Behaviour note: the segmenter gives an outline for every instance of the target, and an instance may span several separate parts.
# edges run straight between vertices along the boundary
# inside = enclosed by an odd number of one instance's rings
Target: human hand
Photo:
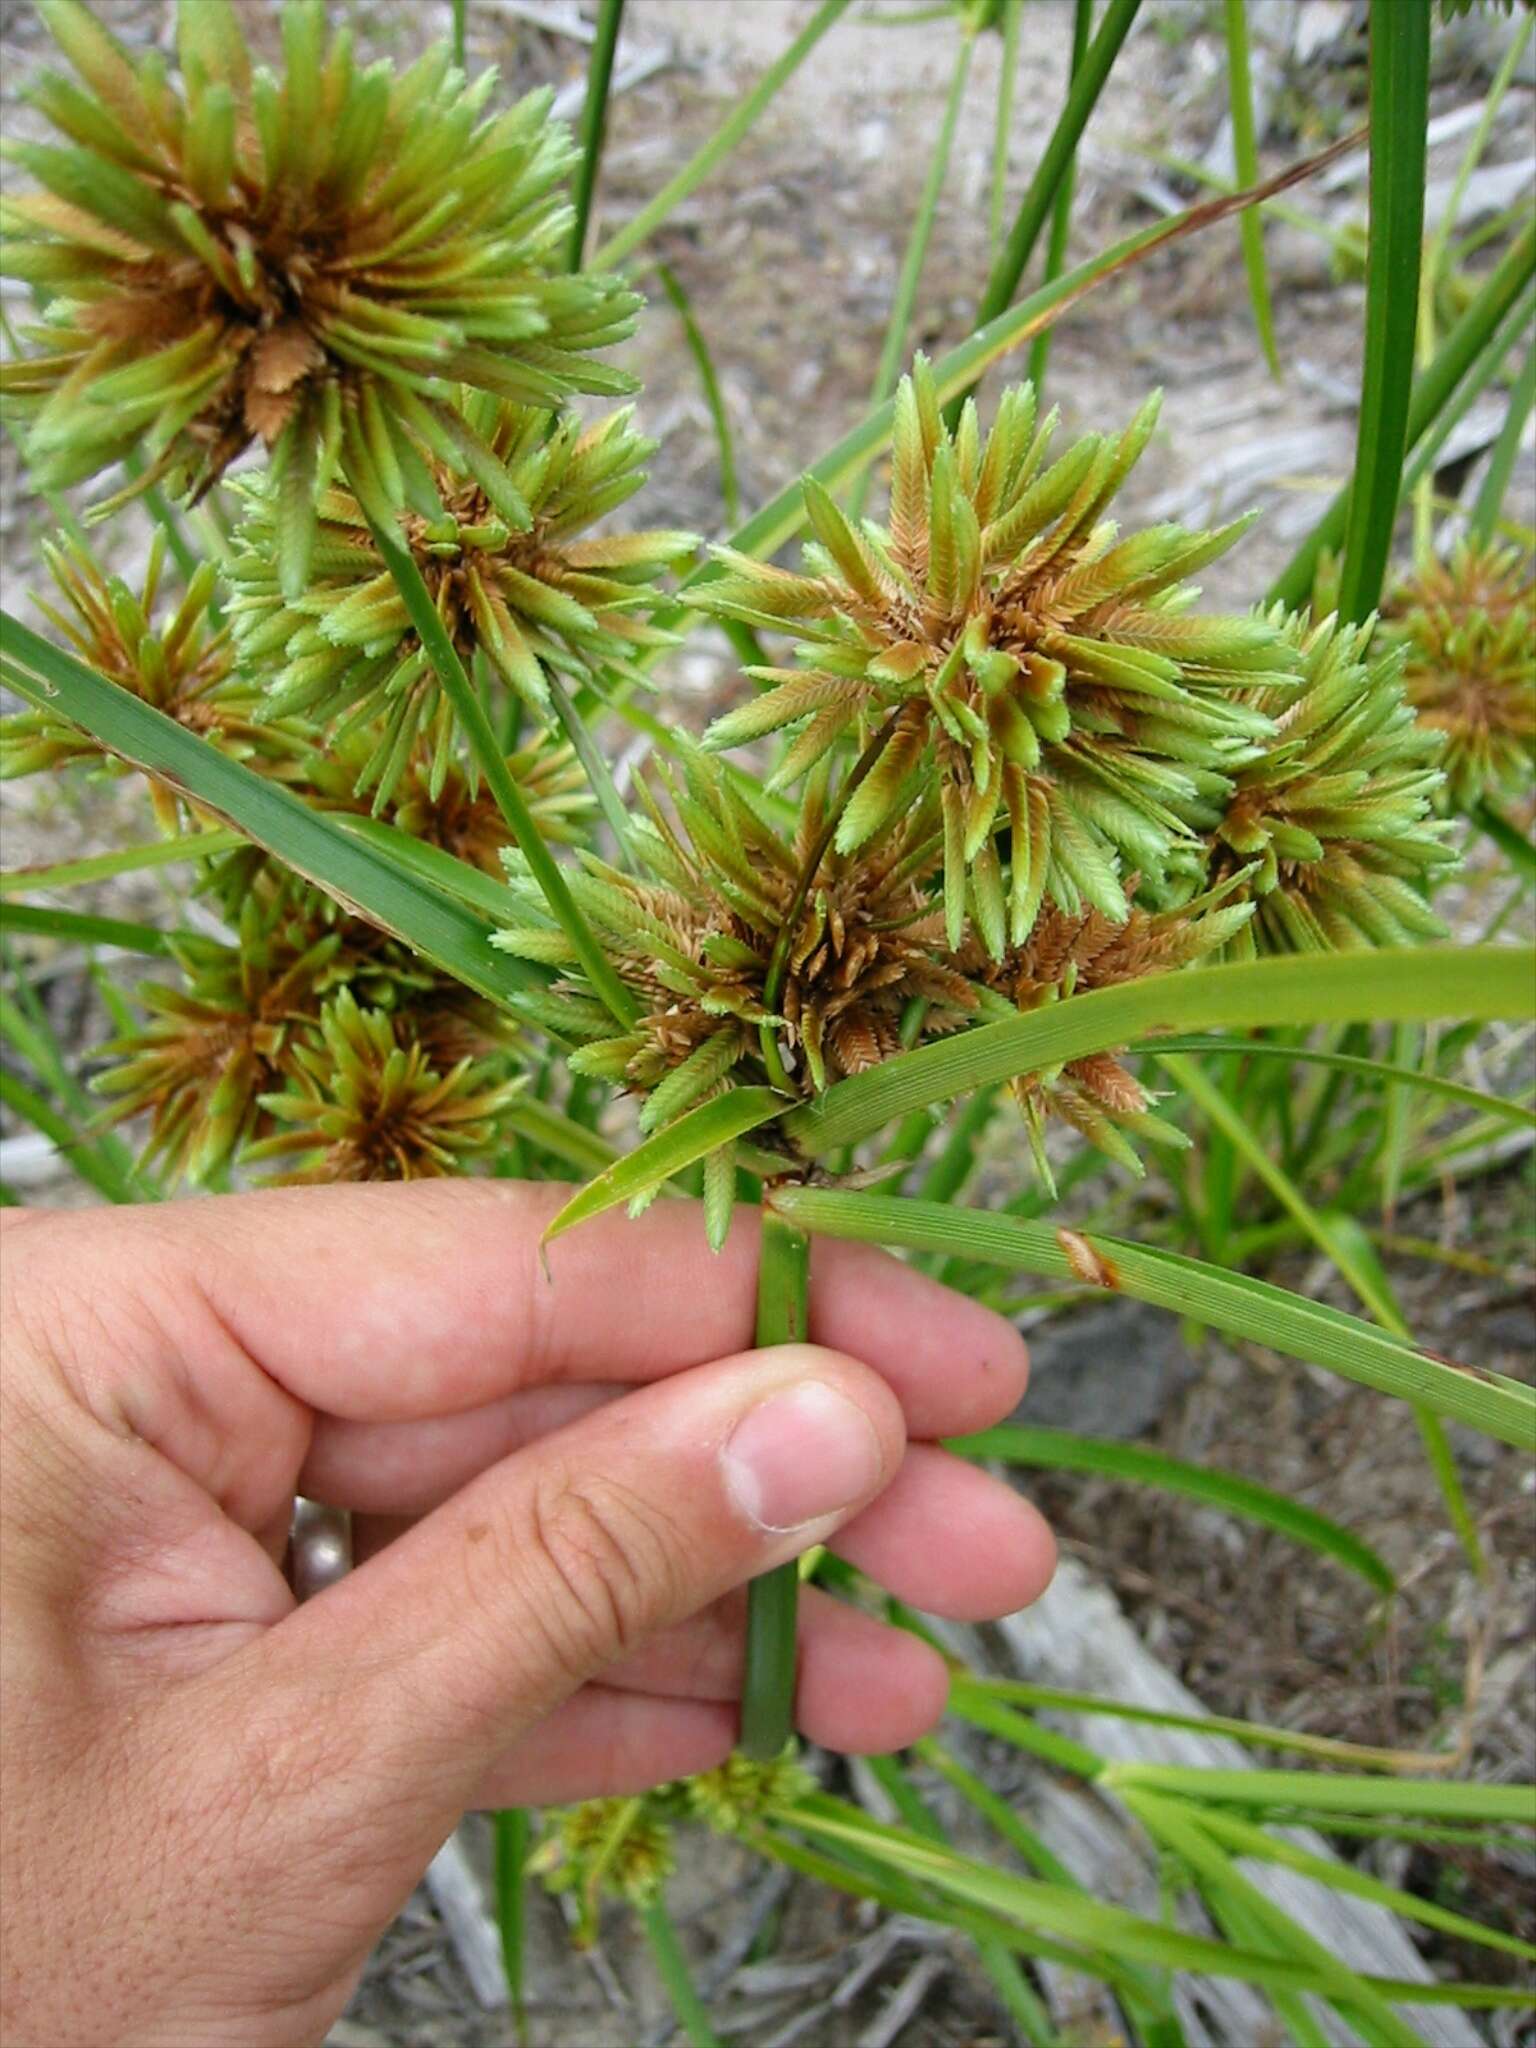
[[[748,1218],[713,1258],[690,1205],[663,1202],[638,1223],[605,1218],[558,1242],[541,1268],[539,1234],[565,1191],[491,1181],[238,1195],[134,1210],[9,1214],[3,1227],[5,1624],[0,2013],[11,2048],[287,2048],[323,2037],[375,1941],[464,1809],[622,1793],[717,1764],[733,1745],[746,1580],[822,1540],[914,1605],[960,1618],[991,1617],[1037,1597],[1054,1559],[1045,1525],[1012,1491],[921,1440],[990,1425],[1020,1398],[1025,1348],[1008,1324],[872,1250],[828,1243],[815,1251],[811,1343],[751,1354],[756,1231]],[[883,1750],[913,1741],[942,1711],[945,1671],[925,1645],[812,1591],[803,1603],[797,1714],[805,1735],[832,1748]],[[352,1509],[359,1568],[300,1606],[281,1569],[295,1492]]]

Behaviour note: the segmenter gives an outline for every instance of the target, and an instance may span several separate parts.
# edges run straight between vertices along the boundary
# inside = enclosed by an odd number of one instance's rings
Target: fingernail
[[[761,1528],[777,1532],[796,1529],[859,1502],[876,1487],[884,1469],[881,1448],[872,1423],[860,1408],[828,1384],[812,1379],[766,1399],[741,1419],[721,1453],[727,1489],[743,1512]]]

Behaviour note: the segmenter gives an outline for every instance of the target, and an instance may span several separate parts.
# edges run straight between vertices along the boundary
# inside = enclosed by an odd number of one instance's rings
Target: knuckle
[[[614,1482],[563,1472],[536,1485],[529,1499],[524,1565],[533,1560],[541,1587],[536,1619],[561,1672],[577,1681],[627,1656],[662,1620],[669,1619],[681,1596],[682,1566],[678,1533],[653,1503]]]

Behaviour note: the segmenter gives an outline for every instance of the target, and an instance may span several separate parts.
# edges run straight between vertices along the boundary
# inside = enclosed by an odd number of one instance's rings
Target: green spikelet
[[[465,446],[447,434],[422,449],[416,489],[422,507],[408,515],[402,531],[466,666],[482,664],[501,689],[541,720],[550,716],[549,672],[580,686],[610,672],[636,678],[635,651],[666,643],[643,619],[665,569],[697,545],[689,533],[656,531],[583,537],[583,530],[639,490],[652,444],[635,435],[627,408],[586,427],[571,415],[552,427],[548,414],[466,391],[438,416],[470,432]],[[415,754],[429,758],[428,788],[441,792],[455,742],[450,711],[354,494],[335,484],[321,495],[310,578],[301,596],[289,597],[282,586],[278,480],[271,474],[244,487],[246,508],[228,567],[237,653],[248,673],[270,677],[264,703],[273,715],[302,713],[337,735],[365,734],[369,745],[355,761],[355,790],[372,790],[382,810]],[[465,447],[485,449],[517,504],[512,523],[487,492],[485,465],[466,459]]]
[[[610,1895],[641,1906],[656,1897],[675,1864],[670,1831],[657,1799],[612,1798],[589,1801],[553,1814],[546,1835],[527,1862],[529,1873],[542,1879],[549,1891],[573,1893],[579,1910],[573,1940],[578,1947],[590,1946],[596,1939],[601,1898]]]
[[[1005,948],[991,944],[998,912],[981,909],[975,921],[975,932],[957,963],[977,979],[987,1016],[1027,1012],[1069,996],[1187,967],[1216,954],[1247,927],[1255,912],[1251,903],[1231,900],[1238,886],[1232,881],[1181,907],[1151,912],[1135,905],[1137,878],[1131,877],[1115,917],[1093,907],[1073,914],[1047,904],[1023,942]],[[1052,1116],[1072,1126],[1107,1156],[1139,1178],[1143,1171],[1135,1141],[1184,1145],[1183,1135],[1152,1112],[1154,1098],[1111,1051],[1068,1061],[1063,1066],[1015,1077],[1009,1088],[1021,1108],[1037,1169],[1048,1189],[1053,1186],[1044,1135]]]
[[[232,755],[288,772],[307,751],[306,734],[294,722],[262,718],[256,688],[233,677],[228,631],[215,626],[210,608],[216,576],[212,564],[201,566],[179,598],[162,600],[165,542],[157,528],[139,588],[105,572],[80,540],[63,531],[40,546],[62,608],[53,598],[34,600],[56,635],[99,674]],[[74,723],[41,708],[0,718],[0,780],[53,769],[71,761],[90,760],[116,767],[97,741]],[[176,829],[183,801],[163,783],[150,782],[157,815],[168,831]]]
[[[682,1781],[680,1787],[688,1812],[719,1833],[738,1834],[750,1828],[763,1814],[791,1805],[816,1789],[814,1779],[790,1750],[770,1762],[754,1762],[735,1753],[717,1768]]]
[[[1403,688],[1421,721],[1445,736],[1443,802],[1465,812],[1486,799],[1519,801],[1528,796],[1536,779],[1536,580],[1531,553],[1510,547],[1462,542],[1446,563],[1432,561],[1395,589],[1385,609],[1384,637],[1404,652]]]
[[[342,988],[320,1013],[318,1035],[294,1046],[288,1088],[260,1095],[259,1107],[279,1128],[245,1147],[247,1163],[278,1166],[272,1180],[293,1185],[359,1181],[406,1181],[462,1173],[495,1145],[499,1121],[524,1084],[489,1064],[464,1057],[445,1071],[435,1069],[428,1048],[416,1036],[412,1013],[361,1009],[350,989]]]
[[[931,794],[879,828],[855,851],[825,850],[809,880],[804,871],[824,833],[825,786],[808,789],[796,839],[786,842],[708,756],[691,755],[669,811],[642,788],[649,812],[631,838],[643,874],[622,873],[588,853],[571,879],[574,895],[643,1013],[634,1031],[615,1038],[605,1018],[572,1033],[585,1041],[570,1057],[575,1070],[621,1080],[648,1097],[640,1115],[644,1129],[660,1128],[730,1080],[762,1080],[759,1027],[769,1023],[784,1036],[797,1087],[811,1094],[898,1051],[903,1010],[915,998],[928,1006],[931,1030],[951,1029],[978,1000],[965,978],[942,960],[943,922],[931,895],[942,842]],[[591,1016],[590,993],[572,969],[571,949],[554,927],[516,852],[505,863],[524,921],[496,935],[502,949],[568,969],[552,1000],[575,999]],[[728,1219],[724,1163],[715,1168],[717,1229]],[[779,953],[781,976],[773,1010],[768,1001],[769,978]]]
[[[1302,691],[1277,712],[1276,736],[1234,777],[1235,787],[1214,830],[1210,876],[1217,883],[1243,869],[1237,896],[1256,904],[1255,918],[1232,943],[1235,953],[1302,951],[1401,943],[1444,936],[1444,928],[1424,901],[1423,887],[1455,861],[1430,810],[1441,784],[1441,735],[1417,720],[1403,690],[1401,648],[1370,656],[1373,621],[1358,629],[1277,610],[1268,617],[1302,659]]]
[[[1119,437],[1088,436],[1054,462],[1047,459],[1055,416],[1035,431],[1035,399],[1027,386],[1006,392],[984,446],[971,409],[952,438],[942,424],[927,364],[919,358],[896,398],[889,524],[854,532],[815,480],[806,480],[806,508],[815,537],[798,577],[721,550],[718,577],[699,584],[689,601],[719,616],[798,629],[803,670],[755,672],[774,687],[719,721],[706,738],[716,748],[791,726],[799,730],[774,780],[780,787],[858,726],[868,730],[903,705],[946,794],[946,909],[956,936],[975,897],[968,871],[999,826],[1028,812],[1027,873],[1011,885],[1017,911],[1043,893],[1072,913],[1088,906],[1119,915],[1121,871],[1134,866],[1155,886],[1200,873],[1200,832],[1232,776],[1271,731],[1270,707],[1284,699],[1297,659],[1268,620],[1191,616],[1188,577],[1237,540],[1245,522],[1206,535],[1166,526],[1122,539],[1104,511],[1148,443],[1158,412],[1153,398]],[[839,842],[845,846],[882,813],[879,787],[859,794]]]
[[[496,74],[466,84],[441,43],[404,73],[356,63],[347,29],[327,34],[322,0],[290,0],[282,12],[283,76],[252,68],[231,0],[183,0],[178,12],[180,79],[168,82],[159,53],[132,58],[99,26],[85,0],[43,0],[43,14],[81,83],[45,72],[31,94],[60,139],[8,144],[8,156],[41,189],[6,201],[0,266],[51,295],[46,317],[26,334],[34,353],[4,369],[3,391],[28,426],[28,456],[38,482],[59,488],[86,479],[137,449],[174,490],[201,494],[253,440],[269,449],[284,511],[277,557],[288,591],[299,593],[313,536],[313,492],[340,459],[356,481],[361,450],[372,474],[395,475],[394,436],[438,411],[455,381],[531,406],[558,406],[572,391],[622,392],[631,381],[592,356],[627,333],[639,301],[610,277],[564,270],[570,213],[562,192],[575,147],[539,92],[495,117],[483,112]]]

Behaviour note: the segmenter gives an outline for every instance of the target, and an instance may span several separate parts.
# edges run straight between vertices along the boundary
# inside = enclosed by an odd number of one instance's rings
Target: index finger
[[[157,1229],[187,1238],[198,1287],[225,1327],[274,1380],[309,1407],[339,1418],[385,1421],[457,1414],[528,1386],[573,1381],[643,1383],[750,1347],[754,1336],[758,1219],[743,1212],[720,1254],[708,1251],[697,1204],[665,1201],[639,1219],[602,1216],[540,1251],[542,1232],[570,1189],[490,1180],[282,1190],[181,1203],[153,1211]],[[910,1434],[934,1438],[986,1426],[1017,1405],[1028,1369],[1023,1341],[1008,1322],[871,1247],[827,1242],[813,1251],[809,1338],[879,1370],[902,1403]]]

